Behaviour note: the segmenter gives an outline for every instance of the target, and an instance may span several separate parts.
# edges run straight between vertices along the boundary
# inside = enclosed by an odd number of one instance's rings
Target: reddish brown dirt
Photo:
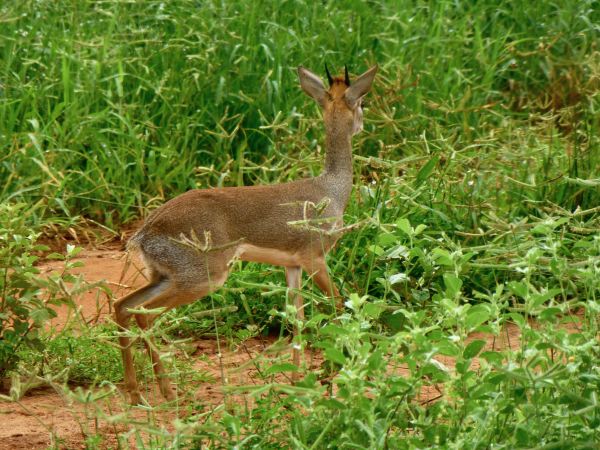
[[[143,266],[136,257],[131,258],[131,262],[127,265],[127,257],[120,245],[113,245],[103,249],[83,250],[74,260],[81,261],[84,265],[71,271],[74,275],[82,275],[86,281],[90,283],[103,282],[112,292],[115,299],[145,284],[145,278],[142,270]],[[62,328],[77,315],[89,323],[105,320],[112,312],[111,300],[109,295],[96,287],[87,292],[79,299],[76,311],[66,305],[57,308],[58,316],[51,321],[50,325],[58,328]],[[65,264],[60,261],[45,262],[41,268],[41,272],[49,274],[53,272],[61,273]]]
[[[239,404],[251,401],[248,396],[227,392],[226,386],[257,385],[264,384],[263,378],[259,376],[256,366],[266,353],[271,352],[274,339],[250,339],[237,348],[227,348],[226,343],[220,343],[225,347],[219,352],[215,341],[201,340],[196,343],[198,358],[193,369],[204,373],[207,380],[194,392],[178,392],[181,405],[161,408],[165,403],[154,385],[142,389],[143,394],[150,404],[157,408],[145,411],[143,407],[129,407],[122,392],[107,390],[105,397],[93,402],[86,402],[78,398],[75,387],[65,388],[61,386],[34,389],[17,402],[0,402],[0,449],[41,449],[57,443],[59,448],[86,449],[85,438],[99,434],[104,436],[100,448],[115,448],[119,439],[128,443],[131,448],[136,448],[134,437],[126,423],[148,423],[157,428],[171,429],[175,418],[184,418],[190,415],[189,405],[199,405],[209,408],[222,404]],[[96,391],[97,396],[103,391]]]
[[[87,403],[78,396],[76,386],[69,389],[59,386],[34,389],[17,402],[0,401],[0,449],[38,449],[53,445],[67,449],[86,448],[85,437],[100,434],[104,437],[100,448],[115,448],[119,438],[135,448],[135,436],[126,424],[133,420],[142,423],[151,422],[154,427],[163,426],[170,430],[176,417],[186,417],[191,413],[190,406],[200,405],[205,408],[226,403],[246,404],[253,402],[248,395],[227,393],[229,387],[260,385],[264,384],[264,378],[258,375],[262,361],[289,354],[289,345],[270,339],[250,339],[235,347],[229,347],[224,341],[200,340],[194,343],[193,371],[203,374],[207,381],[197,384],[195,392],[178,392],[183,406],[160,409],[163,401],[152,383],[143,394],[151,404],[159,409],[129,408],[121,391],[109,389],[103,399]],[[101,249],[85,250],[77,256],[85,265],[75,270],[89,282],[105,281],[115,299],[144,284],[140,262],[134,259],[125,271],[126,257],[119,244]],[[58,329],[77,323],[80,318],[91,324],[111,319],[111,299],[109,295],[96,288],[79,297],[76,312],[67,307],[60,308],[57,317],[49,325]],[[518,328],[509,326],[495,339],[483,334],[474,335],[469,339],[484,339],[488,342],[486,349],[498,349],[519,346]],[[442,394],[434,385],[422,390],[418,400],[425,403],[435,400]],[[318,353],[306,351],[305,360],[309,367],[318,367],[323,361]],[[49,262],[40,266],[43,273],[62,270],[62,262]],[[449,368],[454,367],[452,358],[436,357],[437,361]],[[280,376],[274,382],[289,383],[290,379]],[[406,373],[407,368],[397,367],[390,370]],[[124,415],[118,420],[113,419],[118,413]],[[100,395],[101,391],[95,391],[93,395]],[[478,367],[478,360],[472,363]]]
[[[30,449],[46,448],[50,445],[71,449],[86,448],[85,441],[87,436],[102,434],[105,438],[100,448],[113,448],[117,447],[117,435],[135,448],[134,436],[126,435],[129,431],[125,425],[115,425],[107,418],[120,413],[124,415],[116,422],[121,424],[129,421],[148,422],[170,428],[174,418],[188,416],[190,412],[186,407],[160,409],[162,398],[153,384],[143,394],[150,404],[159,406],[159,411],[150,412],[128,406],[122,393],[118,391],[107,391],[105,399],[90,403],[77,398],[75,386],[69,390],[60,385],[53,387],[43,387],[31,390],[17,402],[0,401],[0,449]],[[225,403],[248,403],[249,399],[240,394],[227,393],[227,386],[248,386],[264,384],[264,380],[258,372],[261,361],[289,353],[289,345],[272,338],[248,340],[236,347],[230,347],[225,341],[201,340],[195,342],[193,370],[204,375],[208,381],[203,383],[193,392],[178,392],[183,405],[196,404],[210,407]],[[72,273],[82,275],[87,282],[104,282],[110,289],[115,299],[143,285],[145,281],[139,260],[134,258],[130,265],[126,264],[126,256],[120,246],[114,245],[103,249],[83,250],[75,260],[85,263],[82,267],[74,269]],[[81,318],[90,325],[111,319],[111,296],[95,288],[78,297],[75,311],[66,306],[58,308],[58,315],[48,326],[59,330],[67,326],[77,327]],[[40,267],[42,273],[62,272],[63,262],[44,262]],[[287,383],[291,381],[281,376],[275,381]],[[310,364],[312,356],[307,352],[306,361]]]

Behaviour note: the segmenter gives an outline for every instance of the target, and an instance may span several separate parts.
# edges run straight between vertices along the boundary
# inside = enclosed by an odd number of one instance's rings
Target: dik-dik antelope
[[[353,177],[351,138],[363,127],[362,100],[370,89],[377,70],[375,65],[351,83],[346,69],[344,78],[332,78],[327,69],[329,88],[325,87],[319,77],[302,67],[297,68],[302,89],[322,107],[326,133],[325,144],[326,151],[324,171],[318,177],[274,185],[220,188],[189,191],[169,201],[151,214],[142,227],[129,241],[127,249],[139,251],[149,276],[149,284],[115,302],[115,319],[123,333],[119,338],[125,371],[125,384],[133,404],[142,402],[133,362],[130,338],[126,334],[132,314],[143,330],[150,326],[156,315],[136,313],[135,309],[171,308],[191,303],[223,285],[227,278],[231,262],[236,259],[266,263],[285,267],[287,284],[300,321],[304,318],[302,297],[298,294],[303,270],[309,274],[319,288],[327,294],[339,299],[339,293],[329,277],[325,256],[340,235],[334,231],[342,226],[343,214],[351,193]],[[146,343],[162,395],[171,400],[174,395],[159,356],[152,345]],[[294,351],[294,362],[299,363],[298,349]]]

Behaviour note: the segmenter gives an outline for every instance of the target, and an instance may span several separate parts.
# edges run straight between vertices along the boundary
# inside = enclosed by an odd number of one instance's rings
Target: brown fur
[[[309,82],[306,93],[321,100],[325,125],[327,153],[324,172],[319,177],[275,185],[238,187],[189,191],[167,202],[153,213],[128,244],[130,249],[139,251],[149,272],[150,284],[118,300],[114,306],[117,324],[125,331],[132,314],[129,309],[141,308],[174,307],[195,301],[222,285],[227,278],[230,262],[236,258],[285,266],[289,288],[300,289],[301,270],[306,271],[324,292],[339,299],[339,293],[329,278],[325,257],[338,237],[331,230],[342,225],[342,218],[352,187],[351,136],[363,126],[360,104],[349,105],[346,94],[349,90],[343,79],[337,77],[326,93],[311,72],[300,69],[301,82]],[[123,335],[120,339],[124,362],[126,387],[134,404],[141,401],[134,370],[129,338]],[[173,396],[158,354],[148,347],[163,395],[169,399]],[[292,295],[299,317],[303,319],[302,298],[297,293]],[[136,319],[143,328],[151,325],[153,317],[137,314]],[[299,354],[295,351],[294,362],[299,365]],[[370,87],[373,72],[366,88]]]

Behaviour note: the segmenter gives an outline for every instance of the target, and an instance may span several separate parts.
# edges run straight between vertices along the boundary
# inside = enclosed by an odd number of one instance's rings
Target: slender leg
[[[162,362],[154,344],[152,337],[148,337],[144,342],[145,345],[152,362],[154,372],[158,381],[161,393],[165,399],[169,401],[174,400],[175,395],[171,387]],[[148,330],[157,316],[153,315],[135,314],[135,318],[139,326],[143,330]]]
[[[315,261],[311,264],[310,270],[306,270],[311,275],[314,282],[324,294],[331,296],[335,301],[335,308],[339,311],[343,310],[342,298],[337,288],[331,279],[328,270],[328,268],[324,259]]]
[[[183,289],[176,286],[168,280],[153,281],[148,285],[118,300],[115,304],[115,314],[116,322],[123,331],[128,331],[132,314],[129,310],[143,306],[149,309],[164,307],[170,308],[189,303],[205,295],[209,290],[205,286],[194,289]],[[140,404],[142,401],[136,377],[131,348],[131,339],[126,336],[120,336],[119,340],[122,353],[125,375],[125,386],[130,395],[132,404]],[[170,389],[159,355],[151,353],[155,372],[159,375],[159,381],[162,393],[168,398]]]
[[[131,314],[127,309],[137,307],[158,293],[162,291],[160,282],[152,283],[118,300],[115,304],[115,320],[122,331],[128,331]],[[126,336],[119,336],[119,342],[121,349],[124,369],[125,385],[126,389],[129,393],[132,404],[141,404],[141,397],[136,377],[131,346],[131,339]]]
[[[129,394],[131,404],[141,404],[142,402],[141,396],[137,382],[135,372],[133,357],[131,350],[131,341],[129,337],[119,336],[119,342],[121,349],[124,368],[125,386],[126,390]]]
[[[300,289],[301,284],[302,268],[300,267],[286,267],[286,276],[287,284],[290,290],[290,296],[292,299],[297,312],[297,320],[303,320],[304,318],[303,300],[300,294],[297,290]],[[300,359],[301,347],[299,343],[293,345],[292,356],[293,364],[300,368]],[[300,331],[298,326],[296,325],[294,329],[294,338],[298,338]],[[294,372],[293,380],[297,379],[297,374]]]

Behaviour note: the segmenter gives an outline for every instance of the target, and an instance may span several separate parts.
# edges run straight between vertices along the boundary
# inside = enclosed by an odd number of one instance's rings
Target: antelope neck
[[[348,179],[352,181],[353,170],[352,167],[352,157],[351,132],[333,126],[332,129],[327,129],[326,134],[325,147],[326,145],[325,165],[323,175],[334,175],[338,178]]]
[[[325,164],[324,170],[321,176],[341,208],[345,208],[352,189],[353,173],[352,161],[351,132],[333,126],[332,129],[327,129],[325,143],[326,147]]]

